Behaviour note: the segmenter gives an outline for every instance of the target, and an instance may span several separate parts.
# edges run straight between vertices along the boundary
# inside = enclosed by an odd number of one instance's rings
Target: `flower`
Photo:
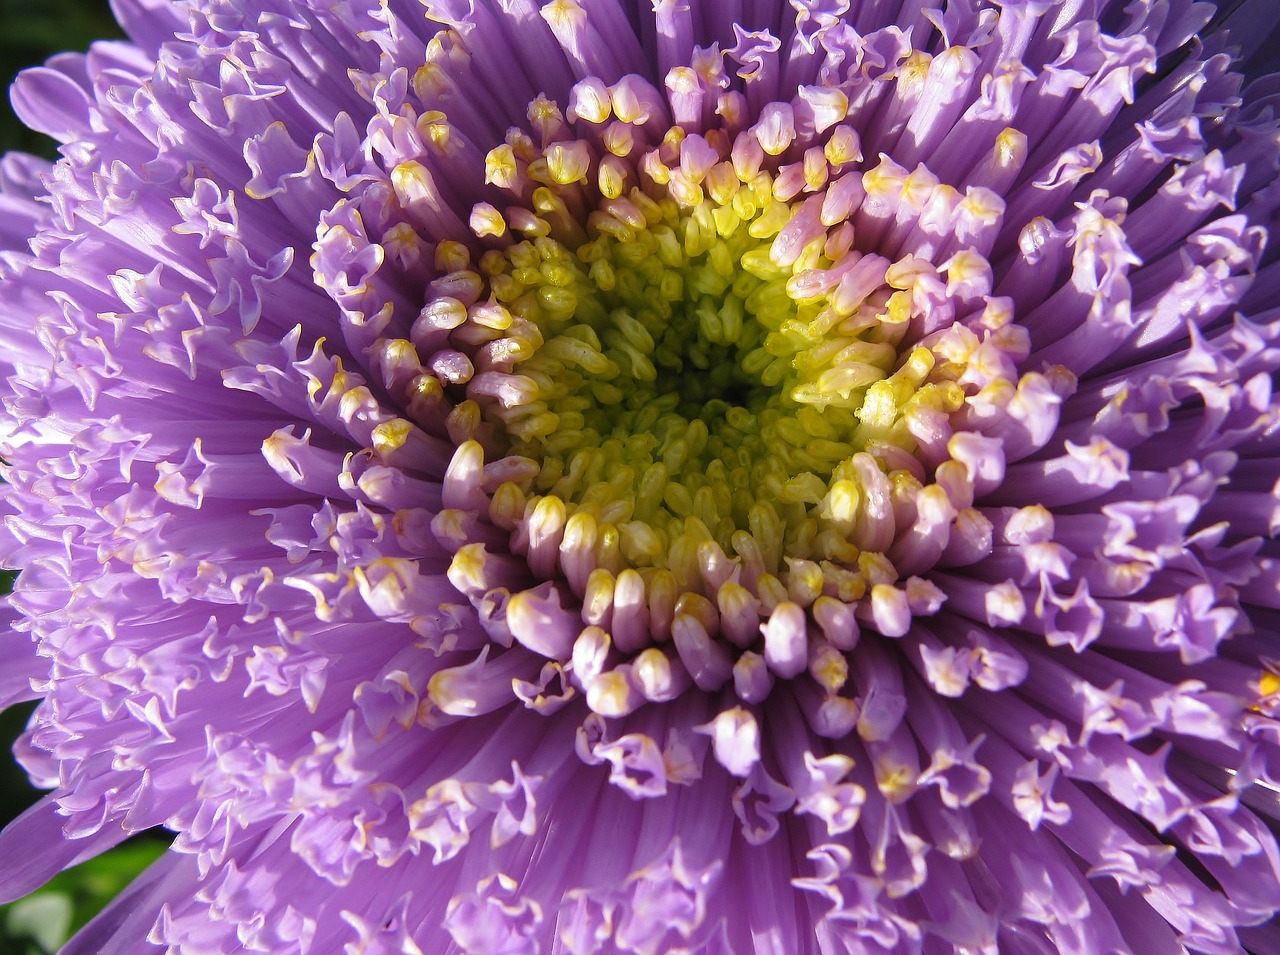
[[[49,796],[0,835],[7,899],[150,826],[174,831],[174,848],[68,945],[68,953],[891,953],[1280,952],[1280,544],[1280,402],[1271,390],[1280,349],[1277,19],[1267,0],[1221,4],[1171,0],[718,3],[600,0],[118,2],[130,43],[104,43],[21,75],[12,97],[25,122],[65,143],[60,163],[4,159],[0,318],[7,361],[3,561],[19,569],[0,657],[1,702],[43,698],[18,755]]]

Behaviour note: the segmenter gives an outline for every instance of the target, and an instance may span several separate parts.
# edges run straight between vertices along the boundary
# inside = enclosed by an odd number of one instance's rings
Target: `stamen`
[[[895,638],[942,605],[943,593],[914,574],[979,561],[992,549],[993,528],[972,502],[1002,481],[1007,455],[1027,456],[1048,438],[1039,421],[1056,413],[1062,370],[1016,377],[1030,345],[1004,299],[991,298],[992,271],[986,257],[1004,212],[997,185],[1026,158],[1012,129],[997,137],[991,187],[958,192],[922,165],[910,172],[886,153],[864,163],[858,134],[842,123],[850,104],[840,91],[805,90],[795,104],[767,103],[749,131],[740,128],[741,94],[726,92],[717,100],[723,128],[703,128],[703,96],[716,84],[680,67],[667,76],[674,117],[661,93],[633,75],[610,85],[590,76],[576,84],[565,112],[541,97],[529,107],[532,136],[514,131],[485,157],[486,180],[509,197],[507,206],[481,202],[470,213],[476,245],[439,244],[429,296],[410,334],[413,354],[378,345],[389,386],[409,390],[412,421],[379,423],[373,432],[380,455],[402,455],[446,432],[457,448],[443,480],[441,512],[431,529],[454,556],[449,578],[466,596],[491,608],[491,631],[559,664],[596,713],[612,717],[676,697],[692,684],[709,693],[728,684],[746,705],[763,701],[777,679],[794,681],[806,716],[819,733],[848,732],[859,717],[858,704],[843,696],[863,626]],[[750,749],[729,744],[748,724],[721,714],[712,738],[731,769],[748,771]],[[426,168],[407,163],[392,176],[407,211],[434,195]],[[1027,611],[1021,588],[994,589],[983,609],[992,620],[1019,622]],[[562,3],[543,11],[557,30],[576,31],[577,5]],[[911,69],[899,84],[907,109]],[[537,699],[532,670],[521,685]],[[894,247],[895,262],[870,250]]]

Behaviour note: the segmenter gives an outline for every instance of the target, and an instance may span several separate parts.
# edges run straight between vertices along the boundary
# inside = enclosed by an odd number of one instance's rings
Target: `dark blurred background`
[[[122,37],[106,0],[0,0],[0,71],[6,91],[15,73],[28,66],[38,64],[52,54],[65,51],[84,51],[94,39]],[[56,157],[52,142],[25,129],[12,113],[6,93],[0,118],[0,147],[4,151],[21,150]]]
[[[162,833],[136,839],[99,858],[61,874],[34,896],[0,908],[0,955],[50,955],[161,851],[165,843]],[[56,143],[23,127],[10,108],[7,90],[16,72],[61,51],[83,51],[96,39],[122,37],[106,0],[0,0],[0,73],[6,92],[0,107],[0,153],[18,150],[57,159]],[[8,752],[28,722],[33,706],[14,707],[0,715],[0,823],[7,823],[39,797]],[[0,573],[0,586],[7,593],[12,575]],[[0,859],[0,865],[20,864],[20,860]]]

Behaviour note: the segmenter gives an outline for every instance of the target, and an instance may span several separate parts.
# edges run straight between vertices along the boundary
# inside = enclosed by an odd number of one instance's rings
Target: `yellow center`
[[[884,157],[865,168],[853,128],[834,122],[809,148],[796,148],[785,115],[741,132],[668,130],[657,145],[644,102],[603,88],[577,98],[575,120],[588,134],[576,139],[554,105],[541,98],[530,106],[530,123],[543,144],[516,130],[486,157],[486,179],[515,200],[507,207],[478,203],[469,220],[478,244],[440,243],[426,311],[451,345],[430,359],[461,435],[454,473],[485,475],[489,524],[509,535],[507,550],[525,560],[532,581],[563,583],[579,602],[586,643],[594,626],[627,654],[694,630],[749,649],[775,617],[777,634],[804,633],[806,617],[845,650],[853,611],[865,600],[873,623],[885,632],[938,605],[937,591],[914,576],[936,561],[953,529],[975,542],[952,560],[976,559],[991,527],[972,504],[1000,442],[965,434],[969,422],[999,419],[1023,394],[1052,390],[1044,376],[1016,374],[1029,345],[1004,299],[991,297],[991,267],[963,238],[997,223],[1004,207],[985,189],[962,194],[921,167],[911,173]],[[468,532],[467,516],[447,503],[436,530],[456,551],[450,579],[474,599],[491,592],[493,540]],[[483,599],[519,627],[551,628],[547,588],[528,584]],[[821,667],[814,679],[839,685],[844,677]],[[925,259],[904,248],[940,250]]]

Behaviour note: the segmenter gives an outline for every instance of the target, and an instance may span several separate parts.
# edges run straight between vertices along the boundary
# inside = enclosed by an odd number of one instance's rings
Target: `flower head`
[[[810,2],[738,4],[604,0],[315,4],[121,1],[129,44],[103,44],[22,75],[13,100],[27,122],[65,142],[59,164],[4,160],[0,319],[7,361],[3,561],[20,569],[0,660],[0,702],[44,697],[19,755],[50,796],[0,835],[8,898],[138,830],[160,825],[176,832],[173,850],[70,944],[68,951],[514,953],[1280,952],[1280,686],[1279,405],[1280,263],[1273,237],[1280,201],[1274,14],[1264,2]]]

